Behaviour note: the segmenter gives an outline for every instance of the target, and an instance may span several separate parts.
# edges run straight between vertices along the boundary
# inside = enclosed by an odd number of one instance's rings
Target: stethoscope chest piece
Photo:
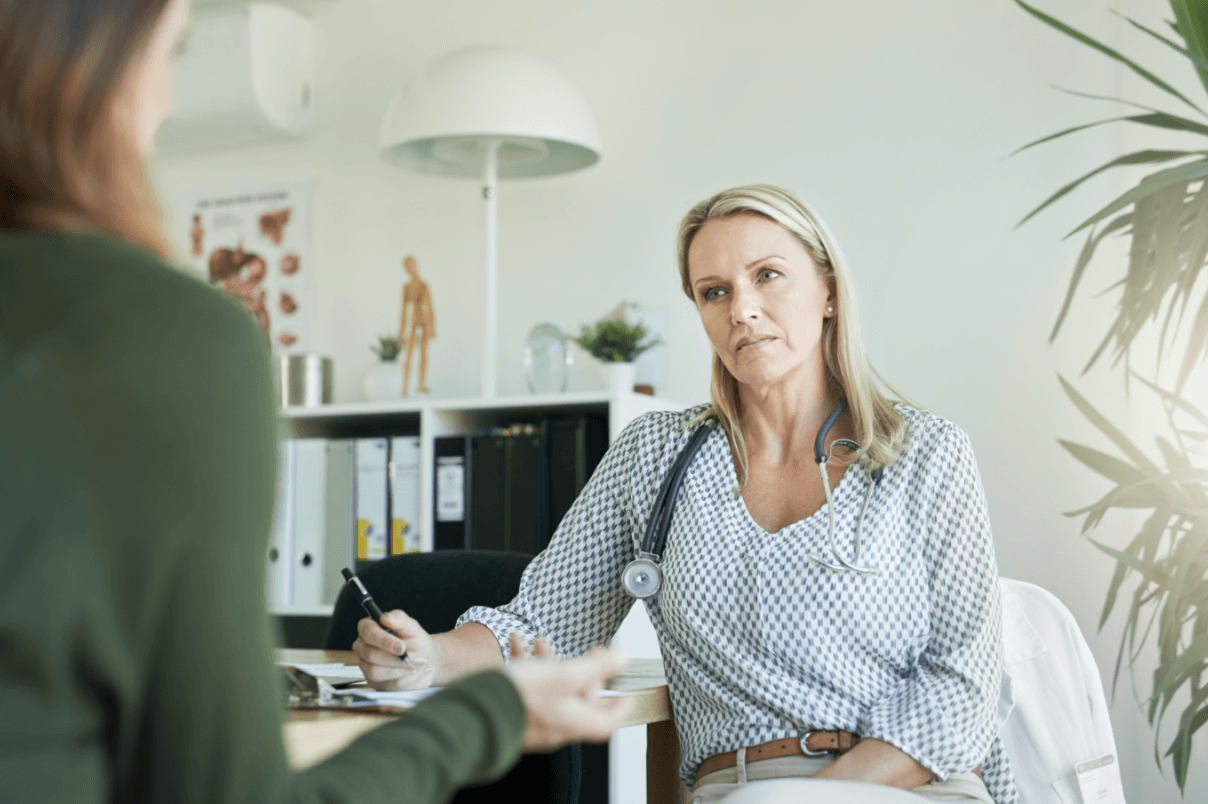
[[[639,553],[639,557],[628,563],[622,573],[622,586],[628,594],[636,598],[648,598],[657,594],[661,587],[662,579],[662,571],[658,564],[650,554],[644,553]]]

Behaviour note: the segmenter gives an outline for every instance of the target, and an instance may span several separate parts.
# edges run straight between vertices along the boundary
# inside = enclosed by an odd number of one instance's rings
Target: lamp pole
[[[486,216],[486,269],[485,310],[483,331],[482,386],[482,396],[489,399],[497,396],[497,203],[498,153],[501,143],[498,139],[491,139],[486,144],[483,184],[483,194]]]

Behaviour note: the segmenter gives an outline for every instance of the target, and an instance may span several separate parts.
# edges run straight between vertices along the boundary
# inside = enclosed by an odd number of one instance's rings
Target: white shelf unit
[[[358,403],[286,408],[281,414],[290,435],[302,437],[351,437],[391,435],[419,435],[421,446],[420,488],[422,538],[425,549],[431,549],[433,529],[434,438],[441,436],[471,433],[480,428],[539,421],[543,416],[585,414],[607,415],[611,444],[629,422],[650,411],[685,409],[688,405],[667,399],[632,393],[592,392],[488,399],[403,400],[386,403]],[[645,767],[646,735],[642,727],[618,730],[609,741],[609,801],[613,804],[643,801],[645,797]],[[632,607],[612,642],[634,657],[661,657],[656,634],[640,602]],[[331,615],[332,606],[275,608],[271,614],[288,617],[325,617]]]
[[[683,410],[687,405],[666,399],[635,393],[580,392],[519,397],[402,400],[382,403],[349,403],[307,407],[287,407],[280,413],[290,436],[338,438],[391,435],[420,437],[420,524],[423,550],[431,550],[434,527],[433,505],[434,491],[434,439],[441,436],[467,434],[479,429],[495,426],[504,427],[518,423],[537,423],[545,416],[592,414],[607,416],[609,426],[609,443],[613,441],[628,423],[646,412],[662,410]],[[272,608],[269,613],[279,616],[330,616],[332,606],[317,606]]]

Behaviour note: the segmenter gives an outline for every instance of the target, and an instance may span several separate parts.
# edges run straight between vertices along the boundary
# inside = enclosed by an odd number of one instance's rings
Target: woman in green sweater
[[[471,676],[305,773],[291,773],[283,751],[278,691],[263,593],[265,548],[275,488],[275,412],[266,346],[250,316],[220,294],[166,266],[167,247],[141,158],[170,105],[169,61],[187,26],[188,0],[0,0],[0,800],[54,802],[441,802],[462,786],[500,776],[524,749],[547,750],[569,741],[605,738],[627,713],[625,703],[601,707],[595,693],[620,662],[610,651],[569,663],[536,658]]]

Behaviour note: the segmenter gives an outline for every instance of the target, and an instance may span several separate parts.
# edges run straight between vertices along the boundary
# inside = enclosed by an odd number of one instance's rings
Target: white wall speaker
[[[198,10],[192,25],[191,34],[173,66],[174,111],[161,128],[155,142],[158,154],[167,155],[219,149],[274,140],[298,138],[306,132],[313,118],[312,90],[314,57],[313,26],[309,18],[289,8],[269,3],[256,2]]]

